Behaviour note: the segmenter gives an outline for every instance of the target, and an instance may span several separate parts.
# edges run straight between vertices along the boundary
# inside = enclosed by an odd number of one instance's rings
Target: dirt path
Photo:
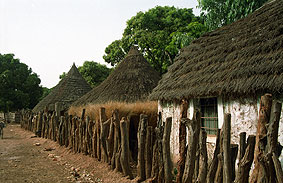
[[[8,125],[4,130],[4,139],[0,139],[0,183],[19,183],[24,182],[33,183],[38,182],[42,183],[71,182],[81,183],[86,182],[93,182],[97,183],[101,182],[110,183],[110,182],[127,183],[133,182],[122,176],[122,174],[109,170],[109,166],[105,163],[102,163],[91,157],[80,154],[74,154],[64,147],[60,147],[56,142],[46,139],[34,137],[33,133],[21,129],[19,125]]]

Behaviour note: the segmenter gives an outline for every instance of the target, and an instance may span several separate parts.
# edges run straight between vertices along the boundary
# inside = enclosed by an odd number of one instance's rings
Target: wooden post
[[[152,165],[152,158],[153,160],[152,153],[153,153],[152,150],[153,145],[152,142],[152,126],[148,126],[147,128],[146,137],[145,154],[145,163],[146,175],[146,179],[150,178],[151,177]]]
[[[248,138],[247,143],[247,147],[245,151],[244,155],[242,159],[240,159],[238,169],[236,176],[235,183],[248,183],[250,169],[253,161],[254,155],[255,140],[255,136],[251,135]]]
[[[120,169],[120,160],[116,159],[120,157],[119,153],[120,147],[120,141],[121,137],[120,130],[120,124],[119,113],[117,109],[116,108],[113,112],[112,117],[113,115],[114,129],[115,127],[114,134],[114,142],[113,155],[111,161],[111,168],[114,170],[116,167],[118,172]]]
[[[231,156],[231,178],[233,182],[235,179],[235,165],[238,153],[238,144],[231,144],[230,148]]]
[[[218,158],[217,156],[220,152],[220,129],[217,130],[217,135],[215,148],[213,158],[209,167],[208,173],[207,176],[207,181],[205,182],[209,183],[214,182],[215,177],[218,165]]]
[[[262,177],[263,167],[262,168],[259,162],[260,154],[263,154],[263,150],[261,150],[260,139],[267,135],[267,129],[266,127],[269,122],[272,104],[272,98],[271,94],[265,94],[265,95],[261,97],[259,114],[259,118],[257,127],[256,140],[254,156],[254,165],[255,165],[252,173],[250,177],[250,183],[256,183],[258,182],[258,178]]]
[[[224,123],[223,140],[223,183],[231,183],[232,181],[232,174],[231,169],[232,171],[231,153],[230,146],[231,140],[231,114],[225,114],[224,117]]]
[[[207,134],[205,130],[201,130],[200,137],[200,146],[199,144],[200,149],[199,166],[199,172],[197,180],[198,183],[205,183],[207,174],[208,161],[207,150],[206,144]]]
[[[129,137],[127,125],[127,122],[124,117],[123,117],[120,123],[121,135],[121,155],[120,159],[123,172],[125,176],[129,176],[130,179],[133,179],[133,175],[130,169],[129,160],[130,153],[129,150]]]
[[[98,158],[97,147],[97,131],[96,127],[97,129],[97,124],[96,123],[98,122],[94,121],[93,127],[92,131],[93,129],[93,139],[92,137],[93,143],[92,141],[93,148],[92,146],[93,150],[93,156],[96,158]]]
[[[140,119],[138,131],[138,163],[137,168],[139,179],[139,181],[143,181],[146,179],[145,168],[145,156],[144,158],[145,152],[145,146],[146,134],[146,130],[148,122],[148,118],[147,115],[141,114],[140,117]]]
[[[187,155],[186,159],[185,168],[182,180],[183,183],[188,183],[192,181],[194,173],[195,167],[196,151],[197,145],[199,141],[200,125],[200,113],[197,109],[194,113],[194,115],[193,120],[185,119],[182,122],[187,126],[188,130],[188,146]]]
[[[278,159],[278,158],[274,152],[272,154],[272,159],[274,164],[276,175],[276,176],[278,183],[282,183],[283,181],[283,173],[281,165],[279,160]]]
[[[239,161],[243,158],[245,153],[246,147],[246,132],[241,132],[240,135],[240,149],[239,147],[240,151],[239,156]]]
[[[111,164],[111,159],[113,155],[114,147],[114,133],[115,129],[113,119],[113,117],[111,117],[110,122],[110,127],[108,136],[107,141],[108,146],[107,146],[109,158],[109,164]]]
[[[111,119],[109,119],[105,122],[101,123],[102,127],[101,125],[101,142],[102,152],[103,156],[102,157],[103,161],[108,163],[109,159],[108,157],[107,142],[107,138],[109,134],[109,131]]]
[[[180,155],[178,162],[178,173],[176,179],[177,179],[177,183],[181,183],[184,171],[185,166],[186,150],[186,136],[187,136],[186,132],[186,128],[185,124],[180,122],[179,128],[179,157]],[[182,100],[181,109],[181,117],[180,121],[183,119],[181,118],[187,118],[188,103],[186,100]]]
[[[164,167],[165,183],[171,183],[173,178],[172,171],[173,167],[172,162],[170,156],[170,138],[172,123],[172,117],[170,117],[166,119],[164,131],[163,138],[163,153]]]

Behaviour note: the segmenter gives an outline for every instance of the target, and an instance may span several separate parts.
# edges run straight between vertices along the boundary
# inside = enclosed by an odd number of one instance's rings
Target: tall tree
[[[107,78],[110,73],[112,70],[112,68],[109,68],[105,65],[92,61],[85,61],[82,66],[79,66],[78,69],[81,74],[88,83],[93,87],[97,86],[98,85]],[[61,79],[65,77],[67,73],[65,72],[64,72],[58,77]]]
[[[260,7],[266,2],[269,0],[198,0],[199,6],[200,9],[201,7],[202,14],[205,18],[205,23],[209,29],[209,30],[213,30],[224,25],[230,24],[239,19],[245,17]]]
[[[5,55],[0,54],[0,110],[5,112],[9,111],[13,111],[24,108],[33,108],[39,101],[39,99],[42,95],[42,87],[39,85],[41,81],[36,73],[32,72],[32,69],[25,64],[20,62],[19,59],[15,59],[13,54],[3,54]]]
[[[165,7],[158,6],[145,12],[138,12],[137,14],[127,21],[127,25],[121,39],[113,41],[105,50],[104,60],[112,65],[115,65],[121,61],[129,50],[132,45],[138,45],[141,52],[153,67],[162,74],[167,71],[167,67],[171,65],[180,48],[189,44],[194,39],[198,37],[206,31],[206,27],[200,23],[199,17],[194,16],[192,9],[183,8],[181,9],[178,8],[165,6]]]

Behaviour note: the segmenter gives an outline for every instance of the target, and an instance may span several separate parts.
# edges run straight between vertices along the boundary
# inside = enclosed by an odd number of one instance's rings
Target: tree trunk
[[[274,165],[276,173],[276,176],[278,183],[282,183],[283,181],[283,173],[280,161],[279,162],[278,158],[274,152],[272,155],[272,158]]]
[[[177,183],[181,183],[184,171],[185,166],[186,152],[186,136],[187,136],[186,132],[186,128],[185,124],[180,122],[179,128],[179,157],[180,155],[178,162],[178,172],[176,180],[177,178]],[[180,121],[183,119],[181,118],[187,118],[187,116],[188,104],[186,100],[182,100],[181,109],[181,117]]]
[[[249,175],[249,174],[253,160],[254,156],[255,138],[255,136],[251,135],[248,138],[246,146],[248,147],[245,150],[244,156],[239,161],[238,171],[237,171],[235,183],[248,183]]]
[[[240,146],[239,150],[240,148],[239,157],[239,163],[240,161],[244,156],[246,149],[246,132],[241,132],[240,135]]]
[[[119,154],[116,153],[119,153],[120,141],[120,136],[121,138],[120,131],[120,126],[119,122],[120,124],[119,113],[117,109],[115,110],[114,110],[112,115],[113,117],[114,131],[114,142],[113,155],[111,161],[111,167],[113,170],[117,167],[116,162],[119,162],[120,160],[118,161],[115,159],[119,157]],[[117,168],[120,169],[119,167]],[[119,163],[118,165],[119,166]]]
[[[172,123],[172,117],[170,117],[166,119],[166,120],[163,137],[163,153],[164,167],[165,183],[171,183],[172,181],[173,176],[172,175],[172,171],[173,167],[172,162],[170,156],[170,138]]]
[[[218,164],[218,159],[217,155],[219,154],[220,150],[220,129],[218,129],[217,132],[216,144],[214,152],[213,158],[209,167],[209,170],[208,170],[206,182],[209,183],[210,183],[214,182],[215,176],[217,170]]]
[[[143,181],[146,179],[145,168],[145,156],[144,158],[145,152],[145,148],[146,134],[146,130],[148,122],[148,118],[147,115],[141,114],[140,117],[140,119],[138,131],[138,163],[137,168],[139,179],[139,181]]]
[[[223,183],[223,152],[221,153],[219,153],[217,157],[218,159],[218,165],[216,173],[215,180],[214,182],[217,183]]]
[[[199,141],[200,125],[200,112],[195,110],[193,120],[186,119],[182,121],[187,126],[188,130],[188,147],[186,159],[185,168],[182,180],[183,183],[188,183],[192,181],[194,173],[195,167],[196,151],[197,145]]]
[[[151,177],[152,165],[152,158],[153,160],[152,153],[152,146],[153,148],[152,141],[152,126],[148,126],[147,128],[146,137],[145,156],[145,163],[146,175],[146,179],[149,179]]]
[[[224,119],[224,123],[223,140],[223,183],[231,183],[232,181],[232,170],[231,153],[230,145],[231,141],[231,114],[225,114]]]
[[[107,146],[109,158],[109,164],[111,164],[111,159],[113,155],[114,147],[114,139],[115,131],[114,133],[115,129],[113,119],[113,117],[111,117],[109,133],[107,139],[107,144],[108,144]]]
[[[104,156],[102,156],[103,161],[108,163],[109,161],[107,146],[107,138],[109,134],[109,131],[111,119],[109,119],[105,122],[101,123],[102,127],[101,125],[101,138],[102,154]]]
[[[131,170],[130,171],[129,158],[130,154],[129,149],[129,136],[128,132],[127,121],[126,122],[124,117],[123,117],[120,123],[121,135],[121,146],[122,150],[121,153],[121,157],[120,159],[123,172],[125,176],[129,176],[130,179],[133,179],[133,176]]]
[[[205,183],[207,174],[208,161],[207,150],[206,144],[207,134],[205,130],[201,130],[200,135],[200,143],[199,148],[200,146],[199,155],[199,172],[197,180],[198,183]]]
[[[254,156],[254,163],[255,167],[251,175],[250,179],[250,183],[257,183],[259,178],[261,177],[260,172],[263,172],[263,166],[262,168],[259,162],[259,155],[263,153],[260,146],[260,139],[267,135],[267,129],[266,127],[269,122],[271,110],[272,102],[272,96],[269,94],[265,94],[265,95],[261,97],[259,114],[259,118],[257,127],[256,140]]]

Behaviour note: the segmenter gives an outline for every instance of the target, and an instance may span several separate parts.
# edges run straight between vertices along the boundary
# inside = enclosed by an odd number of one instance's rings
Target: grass
[[[103,104],[91,104],[84,106],[72,106],[69,110],[69,115],[78,116],[80,117],[83,109],[86,109],[86,116],[90,116],[90,119],[98,121],[99,119],[99,109],[104,106],[106,113],[107,119],[111,118],[113,110],[118,109],[120,118],[125,117],[132,115],[137,115],[144,114],[148,115],[150,123],[154,122],[155,124],[157,120],[158,106],[158,105],[156,101],[147,101],[145,102],[128,103],[118,102],[111,102]]]

